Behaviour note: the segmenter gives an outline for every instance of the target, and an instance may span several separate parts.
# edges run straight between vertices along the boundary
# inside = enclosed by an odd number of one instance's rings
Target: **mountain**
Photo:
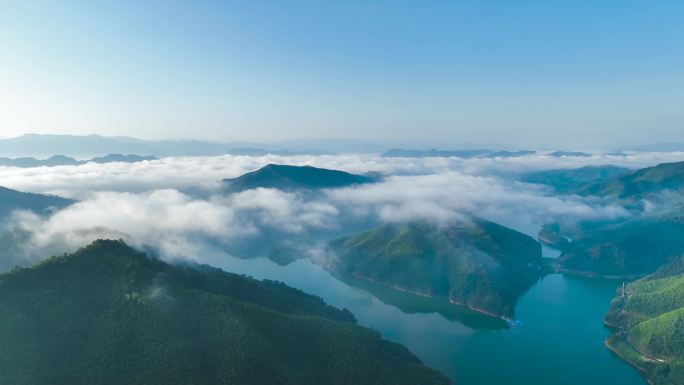
[[[0,166],[18,167],[25,168],[47,166],[75,165],[82,163],[73,158],[60,155],[56,155],[46,159],[37,159],[32,157],[12,158],[0,158]]]
[[[212,156],[228,154],[261,156],[266,154],[285,155],[292,155],[365,152],[378,153],[385,149],[371,143],[352,140],[338,139],[298,141],[288,141],[269,143],[232,142],[226,143],[196,140],[145,140],[128,137],[109,137],[97,135],[80,136],[76,135],[53,135],[27,134],[16,138],[0,139],[0,153],[6,156],[23,157],[29,156],[38,157],[46,157],[58,153],[80,158],[89,158],[115,153],[146,154],[159,157],[174,156]]]
[[[381,154],[382,157],[403,157],[414,158],[437,157],[448,157],[471,158],[479,157],[490,158],[507,158],[531,155],[535,154],[535,151],[522,150],[520,151],[498,151],[483,149],[444,150],[431,149],[429,150],[419,150],[403,149],[393,148]]]
[[[591,154],[583,152],[573,151],[555,151],[550,153],[549,152],[549,156],[556,157],[587,157],[591,156]]]
[[[480,219],[474,218],[470,221],[443,227],[421,222],[402,224],[386,224],[369,231],[332,241],[328,244],[336,256],[326,267],[337,275],[350,276],[426,297],[444,298],[455,304],[463,305],[478,312],[507,319],[513,318],[515,305],[519,296],[539,278],[538,266],[541,261],[541,247],[534,239],[511,229]]]
[[[135,163],[145,161],[157,160],[158,158],[151,156],[143,156],[131,154],[127,155],[117,154],[111,154],[101,157],[97,157],[93,158],[85,162],[92,162],[101,164],[118,162],[123,163]]]
[[[50,209],[57,208],[57,209],[65,207],[76,201],[55,196],[22,192],[6,188],[0,186],[0,221],[13,210],[29,210],[39,214],[47,213]]]
[[[629,169],[608,165],[603,166],[589,166],[573,169],[554,169],[528,173],[523,175],[520,180],[527,183],[531,183],[547,185],[552,187],[559,193],[569,193],[589,183],[594,183],[625,175],[631,171]]]
[[[684,253],[684,217],[673,212],[666,215],[638,216],[625,220],[585,222],[572,226],[546,225],[540,233],[540,239],[562,251],[557,263],[561,269],[586,275],[603,276],[639,276],[653,272],[673,257]]]
[[[545,225],[539,235],[541,240],[563,251],[557,263],[561,269],[582,274],[604,276],[639,276],[651,273],[673,257],[684,253],[684,169],[684,162],[665,163],[619,175],[622,171],[612,170],[619,174],[605,179],[586,183],[574,189],[568,186],[568,191],[577,194],[597,196],[619,204],[630,212],[630,216],[622,219],[599,221],[585,221],[569,226],[554,224]]]
[[[661,192],[665,190],[681,190],[684,186],[684,162],[676,162],[674,163],[664,163],[651,167],[640,169],[621,176],[616,176],[607,180],[586,184],[576,189],[575,192],[582,195],[594,195],[624,199],[641,199],[647,197],[652,194]]]
[[[177,266],[168,264],[131,249],[120,241],[98,241],[74,253],[52,258],[31,268],[17,269],[0,276],[0,376],[1,384],[222,384],[241,385],[372,384],[439,385],[450,383],[443,375],[425,367],[403,346],[382,339],[377,331],[357,326],[351,313],[328,306],[320,299],[274,281],[259,281],[206,266]]]
[[[518,151],[496,151],[483,155],[483,157],[490,158],[508,158],[526,156],[532,155],[536,154],[536,151],[524,150]]]
[[[475,157],[493,152],[492,150],[478,149],[454,150],[438,150],[434,149],[426,150],[418,150],[400,149],[394,148],[396,149],[391,149],[381,154],[382,157],[408,157],[412,158],[435,157],[451,157],[470,158]]]
[[[18,264],[24,263],[29,259],[28,255],[32,249],[31,233],[26,230],[12,225],[9,215],[16,210],[27,210],[39,215],[45,215],[50,213],[54,210],[59,210],[74,203],[76,201],[55,196],[22,192],[2,187],[0,187],[0,273],[8,270]]]
[[[45,159],[38,159],[31,157],[13,158],[0,158],[0,166],[5,166],[25,168],[38,167],[48,167],[70,165],[79,165],[91,162],[104,164],[105,163],[120,162],[133,163],[152,160],[156,160],[158,158],[151,156],[130,155],[114,154],[109,154],[105,156],[93,158],[89,160],[77,160],[73,158],[62,155],[55,155]]]
[[[333,188],[347,187],[353,185],[373,182],[375,177],[352,174],[342,171],[319,168],[308,166],[298,166],[269,164],[255,171],[247,173],[237,178],[223,180],[224,190],[228,192],[237,192],[261,187],[264,188],[275,188],[283,190],[302,189]]]
[[[678,257],[653,274],[627,285],[624,294],[619,288],[604,321],[612,330],[606,342],[607,346],[628,362],[642,371],[651,385],[684,384],[684,257]]]

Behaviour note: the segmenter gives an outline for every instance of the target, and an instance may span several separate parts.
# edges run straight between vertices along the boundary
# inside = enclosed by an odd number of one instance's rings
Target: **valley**
[[[0,0],[0,385],[684,385],[684,1],[354,1],[332,0],[128,1]]]
[[[66,248],[71,238],[79,248],[87,238],[120,236],[135,243],[137,248],[168,259],[199,274],[210,273],[209,286],[193,286],[191,290],[219,290],[219,271],[184,260],[189,256],[226,271],[284,283],[305,293],[316,293],[325,303],[304,296],[303,311],[294,304],[280,307],[285,294],[271,290],[258,300],[273,311],[328,318],[379,330],[380,336],[359,339],[353,350],[386,345],[379,337],[404,345],[388,345],[387,362],[377,361],[378,374],[387,365],[407,365],[387,378],[399,372],[412,383],[441,384],[448,380],[420,364],[439,371],[455,383],[474,384],[601,384],[615,377],[623,383],[639,385],[643,379],[621,358],[642,370],[650,381],[660,381],[666,362],[668,379],[678,378],[678,362],[651,347],[654,340],[679,338],[680,331],[665,326],[682,316],[675,310],[640,315],[637,322],[617,297],[604,321],[612,331],[602,326],[608,305],[622,281],[659,272],[628,285],[628,294],[651,290],[648,295],[660,299],[664,288],[677,288],[677,264],[661,267],[683,250],[681,219],[672,209],[655,206],[647,212],[632,200],[606,193],[596,204],[615,205],[629,214],[623,218],[526,224],[527,231],[541,228],[538,239],[509,227],[459,208],[458,215],[441,221],[417,220],[388,220],[341,214],[350,207],[348,200],[336,201],[343,194],[356,194],[362,198],[383,196],[385,186],[400,180],[434,176],[398,176],[369,169],[360,174],[318,167],[268,163],[252,171],[218,181],[217,187],[195,195],[191,185],[185,194],[155,191],[145,199],[171,197],[203,217],[203,204],[228,215],[220,218],[238,222],[238,228],[259,230],[225,240],[209,236],[221,222],[197,230],[186,240],[194,252],[170,258],[166,243],[151,243],[149,233],[113,222],[96,223],[59,236],[59,243],[45,243],[44,252]],[[18,274],[36,274],[57,261],[88,260],[83,255],[94,257],[93,247],[112,260],[134,266],[141,261],[138,252],[122,244],[99,241],[75,254],[53,258],[27,270],[40,254],[40,247],[25,254],[27,245],[42,242],[45,236],[10,215],[0,237],[4,249],[0,266],[7,272],[14,263],[26,267],[12,270],[0,286],[0,290]],[[584,196],[570,191],[588,184],[608,183],[631,174],[626,169],[607,166],[527,174],[525,183],[552,185],[559,197]],[[9,214],[21,209],[35,213],[31,221],[46,221],[43,230],[57,225],[51,222],[89,207],[89,198],[79,202],[45,194],[27,194],[8,189]],[[12,382],[29,383],[39,378],[21,374],[29,356],[14,356]],[[239,285],[257,285],[247,291],[221,292],[233,301],[252,303],[259,284],[248,280]],[[4,320],[18,334],[17,310],[33,304],[5,303]],[[156,273],[120,270],[115,274],[156,276],[176,268],[158,261]],[[145,306],[149,301],[143,283],[130,282],[138,288],[127,296]],[[570,359],[576,369],[563,380],[554,377]],[[113,211],[96,217],[106,219],[112,215],[136,222],[131,213]],[[325,375],[314,370],[310,376],[283,381],[318,381]],[[105,317],[92,326],[95,334],[110,328]],[[328,371],[331,363],[317,361],[306,365]],[[129,333],[149,333],[131,321]],[[82,271],[105,267],[100,262],[77,268]],[[16,351],[17,342],[7,336],[7,351]],[[106,373],[112,367],[92,365],[94,372]],[[73,285],[90,285],[95,283],[76,277]],[[55,371],[52,367],[32,374],[39,377]],[[656,187],[656,197],[674,192]],[[598,372],[589,368],[599,361],[605,370]],[[272,222],[297,217],[305,222]],[[166,332],[181,336],[191,331],[170,330]],[[540,200],[549,190],[533,190]],[[111,196],[124,204],[129,195]],[[277,364],[292,371],[292,361]],[[292,206],[313,211],[296,214]],[[244,375],[236,372],[235,381],[246,381]],[[54,293],[75,300],[72,293]],[[405,362],[400,364],[392,354],[399,354]],[[165,314],[150,315],[163,322]],[[305,349],[284,344],[282,349]],[[484,365],[495,365],[496,371],[488,371]],[[643,282],[660,287],[648,290]],[[285,373],[268,375],[287,379]],[[30,279],[21,283],[31,290]],[[64,360],[59,367],[75,365]],[[375,211],[374,204],[361,207]],[[185,283],[168,281],[174,287]],[[445,183],[454,175],[446,174]]]

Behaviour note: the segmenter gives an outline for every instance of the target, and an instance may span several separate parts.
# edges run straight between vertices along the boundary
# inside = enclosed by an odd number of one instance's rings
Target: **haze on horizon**
[[[307,138],[350,138],[390,144],[421,144],[444,147],[464,143],[501,143],[522,148],[551,146],[601,148],[660,142],[684,142],[684,24],[684,3],[628,1],[584,2],[506,1],[414,2],[409,1],[347,2],[314,2],[306,1],[156,2],[2,1],[0,9],[0,137],[37,133],[124,135],[147,139],[198,138],[220,141],[270,141]]]

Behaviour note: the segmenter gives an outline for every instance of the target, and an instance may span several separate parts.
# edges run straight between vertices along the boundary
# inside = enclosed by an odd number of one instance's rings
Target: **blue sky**
[[[0,136],[13,136],[28,132],[119,135],[153,138],[192,137],[219,140],[275,140],[299,138],[353,138],[390,143],[413,143],[445,147],[466,143],[498,143],[520,147],[557,146],[591,148],[684,140],[684,1],[254,1],[194,2],[166,1],[0,1]]]

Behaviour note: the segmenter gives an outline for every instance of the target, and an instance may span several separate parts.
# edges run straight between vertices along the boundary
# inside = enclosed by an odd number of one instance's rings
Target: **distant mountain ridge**
[[[491,158],[501,157],[502,158],[517,157],[535,154],[535,151],[522,150],[520,151],[501,151],[485,149],[472,149],[450,150],[439,150],[435,149],[425,150],[418,150],[394,148],[381,154],[382,157],[401,157],[414,158],[437,157],[447,157],[470,158],[480,157]]]
[[[49,167],[69,165],[80,165],[92,162],[101,164],[118,162],[129,163],[134,163],[159,159],[153,156],[143,156],[132,154],[125,155],[119,154],[109,154],[101,157],[97,157],[87,160],[79,160],[62,155],[55,155],[45,159],[37,159],[32,157],[14,158],[0,158],[0,166],[5,166],[25,168],[40,167]]]
[[[0,139],[0,154],[7,157],[48,157],[58,153],[73,157],[86,158],[101,156],[114,153],[145,154],[158,157],[177,156],[214,156],[227,154],[261,156],[268,154],[281,155],[315,155],[335,153],[379,153],[385,150],[384,147],[366,142],[348,139],[286,141],[269,143],[232,142],[226,143],[197,140],[145,140],[129,137],[109,137],[97,135],[78,136],[74,135],[55,135],[27,134],[16,138]]]
[[[255,171],[247,173],[237,178],[223,180],[223,190],[227,192],[237,192],[261,187],[264,188],[275,188],[283,190],[302,189],[336,188],[373,182],[376,178],[368,176],[353,174],[342,171],[320,168],[309,166],[300,166],[269,164]]]
[[[554,151],[548,154],[553,157],[588,157],[592,155],[590,154],[585,152],[575,151]]]
[[[454,157],[467,159],[472,158],[510,158],[526,156],[538,154],[545,154],[552,157],[562,158],[563,157],[589,157],[593,155],[587,152],[575,151],[566,151],[560,150],[548,152],[529,150],[518,150],[514,151],[504,150],[495,150],[483,148],[475,149],[458,149],[450,150],[428,149],[411,149],[393,148],[381,154],[382,157],[398,157],[415,158],[438,157]]]

